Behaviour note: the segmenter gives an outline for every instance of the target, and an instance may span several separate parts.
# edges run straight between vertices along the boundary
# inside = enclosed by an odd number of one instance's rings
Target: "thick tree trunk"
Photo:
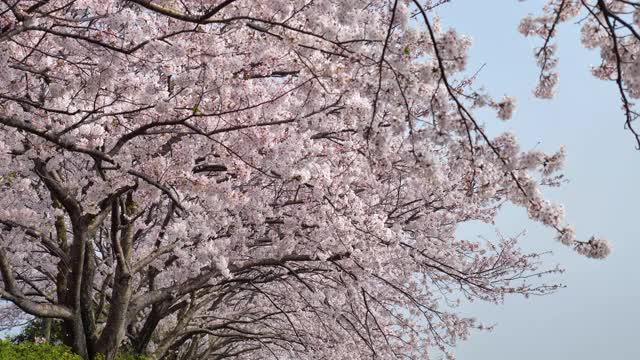
[[[93,297],[93,283],[95,275],[95,266],[94,249],[92,241],[88,240],[85,246],[86,247],[84,259],[84,270],[82,276],[80,299],[80,308],[89,358],[93,358],[95,354],[94,345],[96,341],[96,333],[94,304]]]
[[[70,248],[70,268],[66,282],[67,286],[64,301],[66,305],[74,310],[74,319],[64,322],[69,336],[69,346],[85,359],[93,359],[95,352],[95,312],[93,298],[93,286],[95,274],[95,259],[92,239],[95,234],[97,227],[104,219],[104,215],[100,214],[98,216],[87,215],[76,218],[71,218],[73,234],[73,241]]]
[[[96,352],[104,354],[106,360],[111,360],[115,359],[119,346],[124,337],[126,328],[127,318],[126,320],[127,309],[131,296],[131,275],[122,273],[114,280],[113,295],[109,310],[108,320],[98,341],[96,347]]]
[[[74,310],[74,318],[65,322],[70,341],[67,345],[71,346],[74,351],[85,359],[90,359],[89,350],[87,344],[86,328],[83,321],[81,300],[82,302],[82,283],[85,261],[85,255],[87,236],[86,227],[81,219],[72,219],[73,231],[73,242],[70,250],[71,268],[68,278],[65,300],[65,304]]]
[[[106,360],[114,360],[120,344],[124,337],[126,332],[128,307],[131,301],[131,290],[132,276],[130,270],[130,264],[131,250],[133,235],[133,224],[125,222],[126,217],[120,214],[120,209],[124,215],[127,215],[132,212],[134,205],[129,194],[127,198],[126,206],[123,202],[113,201],[111,208],[111,243],[116,263],[115,277],[110,305],[106,324],[96,346],[97,352],[104,354]]]

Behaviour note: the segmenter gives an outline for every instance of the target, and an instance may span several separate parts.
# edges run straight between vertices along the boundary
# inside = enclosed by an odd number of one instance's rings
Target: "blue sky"
[[[479,115],[493,134],[503,131],[512,131],[518,136],[524,149],[536,147],[550,152],[565,144],[568,155],[565,173],[570,182],[563,187],[546,191],[548,198],[564,204],[568,222],[576,226],[579,238],[586,239],[593,234],[604,235],[613,245],[613,253],[604,261],[584,258],[553,240],[553,232],[528,220],[524,210],[512,207],[505,208],[500,215],[496,227],[469,223],[458,230],[459,236],[469,238],[480,236],[495,237],[495,228],[508,235],[515,235],[526,229],[528,233],[521,243],[526,250],[553,251],[546,259],[548,265],[562,264],[568,271],[558,278],[567,288],[546,297],[509,298],[504,305],[473,304],[465,307],[464,311],[498,327],[492,332],[476,332],[469,341],[460,344],[456,352],[459,360],[489,359],[493,360],[640,359],[639,332],[636,327],[640,322],[640,281],[639,277],[640,243],[637,238],[640,221],[640,151],[635,150],[632,135],[623,128],[624,119],[614,83],[601,82],[589,74],[590,65],[598,63],[598,52],[584,50],[579,44],[579,26],[572,23],[560,27],[559,45],[560,65],[560,83],[556,98],[550,101],[534,99],[532,93],[538,72],[531,53],[539,41],[522,37],[517,31],[519,20],[528,13],[537,12],[544,1],[490,1],[454,0],[439,11],[443,25],[456,27],[460,33],[471,35],[474,44],[471,50],[469,72],[475,72],[482,64],[486,64],[477,80],[495,97],[510,95],[518,97],[518,109],[513,119],[505,123],[484,112]]]

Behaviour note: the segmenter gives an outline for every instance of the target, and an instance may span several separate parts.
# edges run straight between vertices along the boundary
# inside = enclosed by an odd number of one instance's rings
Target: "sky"
[[[551,278],[568,286],[554,294],[533,298],[511,297],[502,305],[481,304],[475,303],[464,307],[462,311],[496,327],[492,332],[474,332],[469,340],[459,344],[455,352],[459,360],[489,359],[493,360],[640,359],[640,331],[636,328],[640,322],[640,243],[637,239],[640,222],[640,151],[635,149],[633,136],[623,128],[624,118],[614,83],[597,80],[589,72],[590,66],[598,63],[598,52],[583,49],[579,42],[579,24],[569,23],[559,28],[560,83],[554,100],[537,100],[532,95],[538,73],[532,55],[538,39],[525,38],[516,31],[520,19],[529,13],[537,13],[544,1],[534,0],[524,2],[513,0],[489,1],[455,0],[438,10],[444,27],[453,27],[473,39],[468,72],[473,73],[484,64],[477,80],[497,99],[507,94],[518,98],[517,113],[505,124],[490,113],[481,113],[479,117],[493,134],[510,131],[516,134],[524,150],[535,148],[553,152],[563,144],[568,152],[564,174],[570,181],[559,189],[549,189],[545,192],[549,199],[564,204],[568,223],[576,227],[578,238],[585,240],[594,234],[605,236],[613,245],[613,253],[605,260],[587,259],[555,241],[553,232],[528,220],[524,210],[513,207],[504,207],[495,225],[466,224],[457,230],[460,238],[495,237],[496,228],[506,235],[515,235],[526,229],[526,234],[521,243],[524,249],[534,251],[553,251],[544,261],[548,265],[560,264],[567,270],[562,276]]]

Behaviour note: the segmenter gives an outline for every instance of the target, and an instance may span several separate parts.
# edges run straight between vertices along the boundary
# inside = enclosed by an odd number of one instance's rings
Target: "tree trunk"
[[[47,318],[43,320],[45,321],[44,322],[43,337],[46,343],[50,343],[51,337],[52,318]]]

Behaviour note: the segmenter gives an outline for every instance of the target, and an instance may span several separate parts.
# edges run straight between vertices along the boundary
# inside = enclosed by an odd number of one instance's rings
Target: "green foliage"
[[[46,338],[47,328],[47,319],[36,318],[23,328],[20,333],[12,338],[12,343],[35,342],[37,338]],[[63,339],[63,333],[62,324],[60,321],[50,320],[49,323],[50,325],[48,342],[55,344],[61,344]]]
[[[17,172],[13,171],[11,171],[5,176],[0,176],[0,184],[6,182],[6,185],[12,185],[13,182],[17,176]]]
[[[42,343],[38,344],[27,341],[15,344],[8,340],[0,340],[0,360],[83,360],[80,356],[72,352],[70,348],[64,345],[54,345],[47,343]],[[130,353],[121,353],[116,356],[116,360],[150,360],[149,356]],[[104,360],[104,356],[98,355],[94,360]]]
[[[8,340],[0,340],[0,360],[83,360],[80,356],[72,352],[71,349],[63,345],[54,345],[47,343],[38,344],[30,342],[24,342],[15,344]]]
[[[23,328],[21,332],[10,340],[0,340],[0,360],[83,360],[80,356],[74,353],[69,347],[62,345],[63,333],[62,323],[59,321],[50,321],[48,326],[45,319],[36,318]],[[116,360],[150,360],[149,356],[128,352],[126,346],[116,355]],[[49,334],[49,343],[35,344],[36,339],[41,339],[45,338],[47,333]],[[103,354],[98,354],[93,360],[104,360]]]

